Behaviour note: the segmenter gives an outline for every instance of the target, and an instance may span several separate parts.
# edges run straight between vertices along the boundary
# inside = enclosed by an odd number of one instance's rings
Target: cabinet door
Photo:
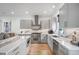
[[[25,41],[21,43],[20,46],[20,55],[25,55],[27,53],[26,50],[26,42]]]
[[[28,39],[24,39],[24,40],[20,45],[20,55],[24,55],[28,54],[31,43],[31,38],[26,38]],[[28,41],[29,39],[29,43]]]
[[[48,35],[44,34],[41,34],[41,42],[43,43],[47,43]]]
[[[17,47],[11,51],[6,54],[10,55],[19,55],[20,52],[19,47],[20,46]]]
[[[60,45],[59,46],[58,54],[61,55],[67,55],[68,53],[68,51],[64,46]]]
[[[52,51],[53,49],[53,40],[49,35],[48,37],[48,41],[47,39],[48,43],[48,44]]]

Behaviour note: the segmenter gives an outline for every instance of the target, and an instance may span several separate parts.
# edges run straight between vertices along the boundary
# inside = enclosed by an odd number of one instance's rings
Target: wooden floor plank
[[[52,52],[49,47],[48,44],[31,44],[31,49],[30,47],[29,55],[52,55]]]

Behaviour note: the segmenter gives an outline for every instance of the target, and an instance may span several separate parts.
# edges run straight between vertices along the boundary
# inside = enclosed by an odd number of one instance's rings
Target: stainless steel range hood
[[[38,22],[39,24],[38,20],[39,22],[38,15],[33,16],[35,17],[35,25],[39,25]]]
[[[39,30],[41,28],[41,24],[39,24],[39,15],[34,15],[34,23],[32,22],[32,28],[33,30]],[[34,24],[34,23],[36,23]]]

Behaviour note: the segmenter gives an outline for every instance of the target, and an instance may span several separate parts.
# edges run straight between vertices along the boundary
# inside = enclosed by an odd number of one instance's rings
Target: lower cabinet
[[[53,49],[53,39],[51,38],[52,37],[48,35],[48,41],[47,39],[48,45],[52,51]]]
[[[20,54],[20,50],[19,47],[16,47],[15,49],[9,52],[8,51],[8,55],[16,55]]]
[[[46,34],[41,34],[41,43],[47,43],[48,35]]]
[[[26,49],[26,42],[22,42],[24,43],[21,43],[19,49],[20,53],[18,54],[22,55],[26,55],[27,54]]]
[[[26,53],[26,43],[24,42],[22,42],[19,46],[7,53],[7,55],[25,55]]]
[[[59,55],[68,55],[68,49],[64,46],[59,43],[59,42],[54,39],[53,40],[53,50],[54,54]]]
[[[68,55],[68,50],[63,46],[59,44],[58,55]]]
[[[18,46],[14,49],[7,53],[7,55],[24,55],[28,54],[27,46],[28,48],[26,39],[25,41],[24,41]],[[31,44],[28,44],[29,45]]]
[[[31,45],[31,37],[25,40],[25,41],[21,43],[19,48],[20,54],[21,55],[27,55],[29,53],[29,49]]]

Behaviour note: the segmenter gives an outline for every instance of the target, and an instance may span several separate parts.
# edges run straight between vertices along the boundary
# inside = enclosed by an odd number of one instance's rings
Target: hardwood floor
[[[48,44],[32,44],[30,50],[29,51],[29,55],[52,55],[52,52],[49,47]]]

